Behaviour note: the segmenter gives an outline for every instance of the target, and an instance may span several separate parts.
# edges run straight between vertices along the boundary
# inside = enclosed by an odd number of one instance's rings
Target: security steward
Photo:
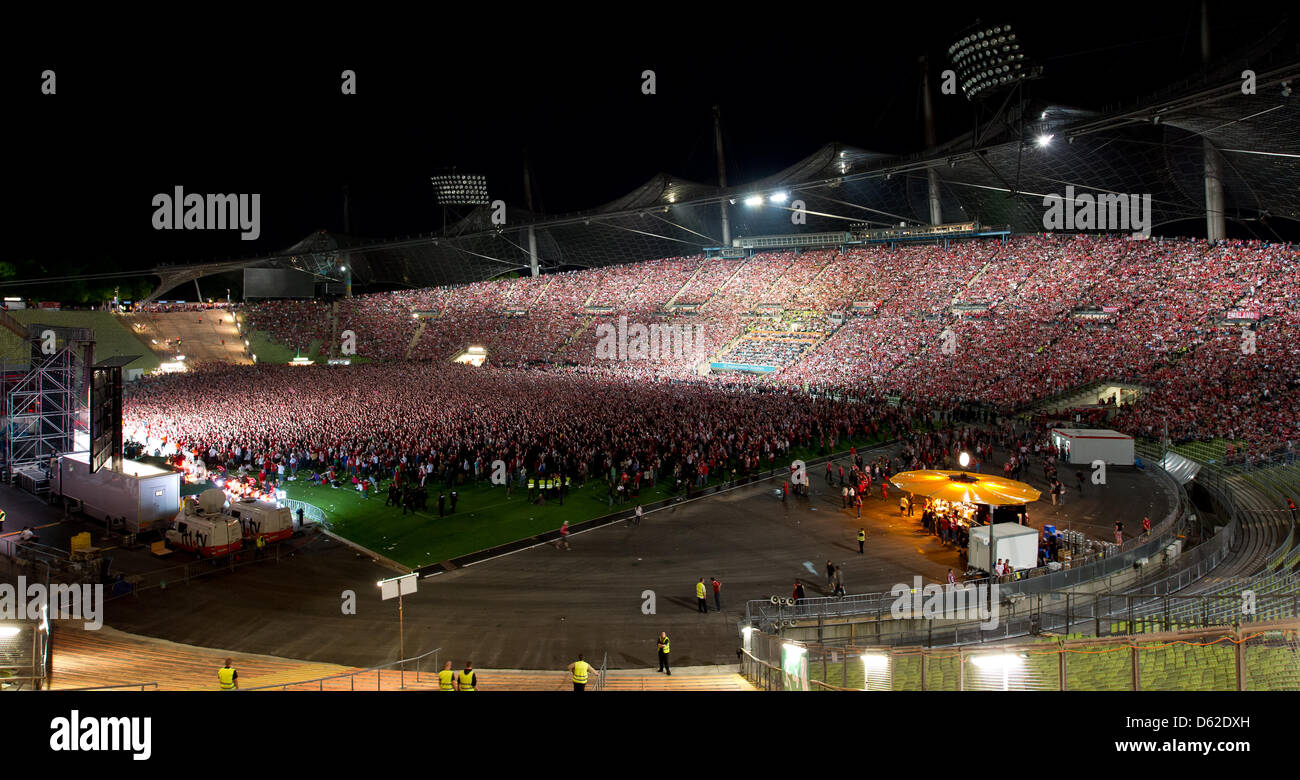
[[[451,661],[446,661],[443,670],[438,672],[439,686],[439,691],[451,691],[455,690],[456,674],[453,670]]]
[[[223,666],[218,671],[218,678],[221,690],[234,690],[238,688],[237,678],[238,676],[237,672],[233,667],[233,663],[231,658],[226,658]]]
[[[527,481],[527,499],[529,503],[533,502],[535,498],[534,494],[536,485],[534,478],[530,476]]]
[[[859,553],[864,555],[864,545],[866,537],[865,529],[861,527],[857,535],[857,540],[859,547]]]
[[[599,672],[595,671],[590,664],[585,661],[583,654],[579,654],[578,660],[568,666],[568,671],[572,674],[573,691],[584,691],[590,675],[599,677]]]
[[[458,673],[457,680],[457,691],[476,691],[477,679],[476,674],[473,670],[472,663],[467,661],[464,670]]]
[[[662,632],[658,640],[658,649],[659,671],[666,672],[669,676],[671,675],[669,654],[670,654],[670,640],[666,632]]]

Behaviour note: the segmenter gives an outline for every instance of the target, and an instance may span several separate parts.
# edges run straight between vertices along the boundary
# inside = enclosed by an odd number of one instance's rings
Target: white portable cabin
[[[1134,440],[1132,436],[1111,430],[1058,428],[1051,431],[1052,443],[1060,450],[1066,451],[1069,464],[1088,465],[1099,459],[1109,465],[1134,466]]]
[[[1013,523],[996,523],[991,526],[978,526],[971,529],[969,534],[968,565],[974,568],[991,573],[998,559],[1009,559],[1015,570],[1032,569],[1038,565],[1038,546],[1039,532],[1034,528]],[[993,531],[993,538],[996,542],[996,550],[990,556],[990,527]]]
[[[87,453],[71,453],[59,456],[51,490],[57,495],[78,501],[85,515],[107,522],[107,518],[126,518],[126,531],[136,533],[164,526],[174,518],[180,509],[181,473],[130,460],[123,459],[120,472],[104,468],[94,474],[89,474],[89,457]]]

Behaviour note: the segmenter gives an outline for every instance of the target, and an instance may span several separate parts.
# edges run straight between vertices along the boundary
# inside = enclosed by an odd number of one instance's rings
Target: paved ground
[[[888,501],[868,500],[860,522],[850,510],[839,509],[840,497],[814,480],[814,496],[784,505],[765,484],[648,515],[640,528],[617,524],[573,537],[570,552],[544,545],[420,581],[418,593],[404,600],[406,656],[442,647],[442,658],[486,668],[561,669],[580,651],[595,659],[608,651],[610,668],[654,667],[657,632],[669,631],[675,665],[734,664],[745,599],[789,594],[795,578],[805,578],[809,595],[821,595],[827,557],[843,565],[849,593],[882,590],[918,575],[935,582],[958,565],[958,553],[921,531],[918,517],[900,519],[894,490]],[[286,561],[255,566],[110,602],[106,622],[119,629],[189,644],[361,667],[399,658],[397,604],[379,601],[376,581],[392,573],[341,544],[323,537]],[[1081,501],[1076,492],[1064,509],[1043,501],[1031,508],[1032,523],[1091,528],[1100,538],[1111,538],[1113,518],[1122,516],[1129,531],[1139,528],[1142,515],[1161,518],[1172,500],[1142,473],[1113,473],[1106,489],[1087,486]],[[721,579],[724,611],[698,615],[693,587],[700,577]],[[868,529],[868,554],[859,557],[854,539],[860,523]],[[345,590],[356,592],[356,615],[342,615],[341,604]],[[655,614],[642,614],[644,591],[654,591]]]

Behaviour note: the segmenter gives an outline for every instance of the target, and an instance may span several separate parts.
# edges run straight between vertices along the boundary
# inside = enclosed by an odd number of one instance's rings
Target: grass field
[[[565,520],[572,524],[619,511],[632,512],[635,501],[609,507],[605,483],[592,479],[582,491],[575,485],[563,505],[550,498],[544,506],[528,503],[525,490],[514,489],[507,499],[504,486],[466,485],[460,489],[456,514],[438,518],[437,506],[438,486],[431,487],[427,510],[403,515],[400,508],[385,505],[387,482],[377,496],[365,500],[353,489],[325,487],[301,481],[287,482],[286,496],[317,506],[327,514],[331,531],[372,551],[413,568],[438,563],[477,551],[558,529]],[[647,505],[670,496],[663,481],[658,488],[641,490],[639,502]],[[861,449],[875,443],[863,440],[842,443],[843,450],[855,445]],[[795,450],[793,458],[815,458],[816,452]],[[821,478],[822,472],[810,470],[810,478]],[[710,485],[718,484],[720,480],[710,480]]]
[[[127,368],[142,368],[147,373],[157,369],[159,362],[157,356],[126,327],[118,316],[106,311],[54,311],[30,309],[8,312],[17,320],[25,325],[36,323],[75,328],[93,328],[95,335],[95,357],[97,361],[112,357],[126,355],[139,355],[138,359],[129,364]],[[6,330],[0,330],[0,355],[9,360],[21,362],[30,357],[30,345],[24,340]]]

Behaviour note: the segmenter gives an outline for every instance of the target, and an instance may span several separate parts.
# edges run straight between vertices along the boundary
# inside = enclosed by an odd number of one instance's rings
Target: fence
[[[186,584],[195,579],[222,573],[228,573],[242,567],[264,563],[277,563],[288,552],[295,552],[316,541],[314,537],[295,545],[285,541],[269,545],[259,555],[257,549],[243,549],[237,553],[226,556],[222,559],[201,559],[161,569],[132,574],[123,580],[124,586],[115,585],[105,600],[110,601],[153,588],[162,588],[179,583]]]
[[[382,690],[388,673],[387,680],[391,681],[395,674],[400,689],[405,687],[407,671],[413,662],[415,666],[414,680],[417,684],[422,682],[423,665],[429,656],[433,656],[433,669],[437,670],[440,647],[418,656],[360,670],[306,680],[273,684],[239,689],[244,691],[267,690],[314,690],[325,691],[327,682],[330,690],[368,690],[373,687],[365,678],[370,675],[375,675],[373,690]],[[361,677],[363,685],[358,689],[357,682]],[[347,682],[347,688],[343,687],[343,682]]]
[[[1152,634],[1140,637],[1058,638],[974,648],[958,647],[949,649],[866,646],[837,647],[789,642],[770,635],[752,634],[742,655],[741,673],[760,690],[909,691],[1026,690],[1300,690],[1300,619],[1236,627],[1218,627]]]

